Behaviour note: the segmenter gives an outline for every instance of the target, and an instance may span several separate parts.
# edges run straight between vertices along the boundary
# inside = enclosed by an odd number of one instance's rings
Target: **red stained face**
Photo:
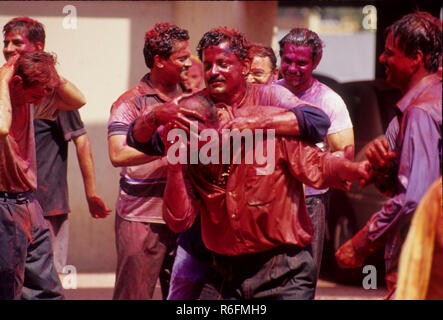
[[[203,77],[202,68],[197,62],[193,62],[192,65],[187,71],[185,79],[183,83],[187,91],[188,90],[194,92],[198,91],[200,88]]]
[[[251,83],[266,84],[270,83],[275,80],[273,76],[273,69],[271,61],[269,57],[254,56],[252,60],[250,70],[246,78],[247,81]]]
[[[30,52],[38,50],[37,46],[33,43],[28,40],[26,36],[22,34],[17,30],[12,31],[5,35],[3,43],[3,53],[6,60],[13,56],[17,54],[21,54],[23,52]]]
[[[244,86],[244,78],[248,70],[248,66],[237,58],[237,57],[231,49],[228,41],[224,41],[215,46],[211,46],[203,50],[203,72],[206,85],[212,98],[217,101],[230,101]]]
[[[394,40],[391,33],[389,33],[386,40],[384,52],[379,56],[379,62],[385,66],[385,72],[387,77],[387,81],[392,85],[397,87],[401,89],[406,89],[413,73],[413,60],[405,55],[403,50],[398,47],[398,41]]]
[[[310,84],[313,72],[317,65],[312,60],[312,48],[308,46],[297,46],[291,43],[286,43],[283,51],[284,53],[281,58],[281,72],[286,84],[290,87],[292,92],[300,92],[306,90]]]
[[[168,77],[171,82],[178,83],[182,81],[181,74],[185,73],[187,69],[191,66],[191,62],[190,57],[191,53],[188,41],[175,41],[173,48],[173,52],[167,60],[162,59],[163,66],[162,73],[163,77]]]

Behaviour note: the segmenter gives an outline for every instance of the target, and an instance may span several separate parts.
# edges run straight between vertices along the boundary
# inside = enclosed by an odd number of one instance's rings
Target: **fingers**
[[[376,167],[382,167],[386,165],[389,161],[391,159],[395,157],[395,153],[390,151],[389,150],[389,146],[388,142],[386,138],[381,138],[379,139],[373,140],[366,151],[366,156],[372,165]]]
[[[9,66],[13,66],[17,62],[20,57],[20,56],[21,55],[17,54],[11,57],[6,61],[5,65]]]

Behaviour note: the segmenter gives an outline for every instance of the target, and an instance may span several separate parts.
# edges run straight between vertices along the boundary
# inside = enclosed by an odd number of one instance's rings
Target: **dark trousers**
[[[328,211],[329,203],[329,193],[327,192],[325,193],[316,195],[306,196],[306,206],[314,228],[314,232],[311,245],[312,247],[312,255],[317,268],[317,277],[319,276],[321,265],[324,244],[326,225],[326,219]]]
[[[116,233],[117,263],[116,280],[113,297],[114,300],[148,300],[152,299],[156,284],[159,278],[164,300],[168,295],[170,279],[177,246],[177,234],[173,233],[165,224],[136,222],[128,221],[120,217],[117,212],[115,229]]]
[[[296,246],[284,245],[263,252],[234,256],[225,256],[214,254],[214,265],[208,273],[209,277],[200,295],[200,300],[244,300],[255,299],[278,300],[305,300],[314,299],[316,282],[316,268],[309,248],[304,248]]]
[[[0,299],[63,299],[63,290],[58,275],[54,266],[53,256],[49,230],[43,217],[42,209],[36,200],[30,195],[25,199],[9,199],[3,195],[0,199]]]

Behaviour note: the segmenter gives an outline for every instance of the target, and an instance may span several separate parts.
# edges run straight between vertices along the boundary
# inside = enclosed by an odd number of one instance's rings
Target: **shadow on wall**
[[[70,218],[70,237],[68,261],[68,265],[73,265],[77,270],[77,272],[114,272],[116,265],[115,232],[114,230],[115,214],[115,204],[118,193],[118,185],[120,168],[114,168],[111,164],[108,155],[107,132],[107,126],[106,123],[98,125],[85,125],[90,139],[95,165],[97,192],[98,194],[112,211],[110,215],[104,219],[94,219],[90,215],[84,191],[83,182],[76,154],[74,143],[69,143],[68,170],[69,200],[71,209]]]

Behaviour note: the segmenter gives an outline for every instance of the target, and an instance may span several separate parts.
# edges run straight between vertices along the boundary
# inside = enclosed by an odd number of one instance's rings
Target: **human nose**
[[[298,70],[297,65],[295,63],[291,63],[290,65],[289,63],[288,70],[288,71],[292,73],[296,73]]]
[[[192,62],[190,58],[188,57],[185,62],[184,64],[186,68],[187,67],[188,68],[192,66]]]
[[[219,74],[219,69],[217,65],[215,64],[214,64],[210,67],[209,72],[209,74],[211,77]]]
[[[15,48],[12,42],[10,41],[8,42],[6,42],[6,44],[3,49],[3,52],[8,53],[14,52],[15,50]]]

